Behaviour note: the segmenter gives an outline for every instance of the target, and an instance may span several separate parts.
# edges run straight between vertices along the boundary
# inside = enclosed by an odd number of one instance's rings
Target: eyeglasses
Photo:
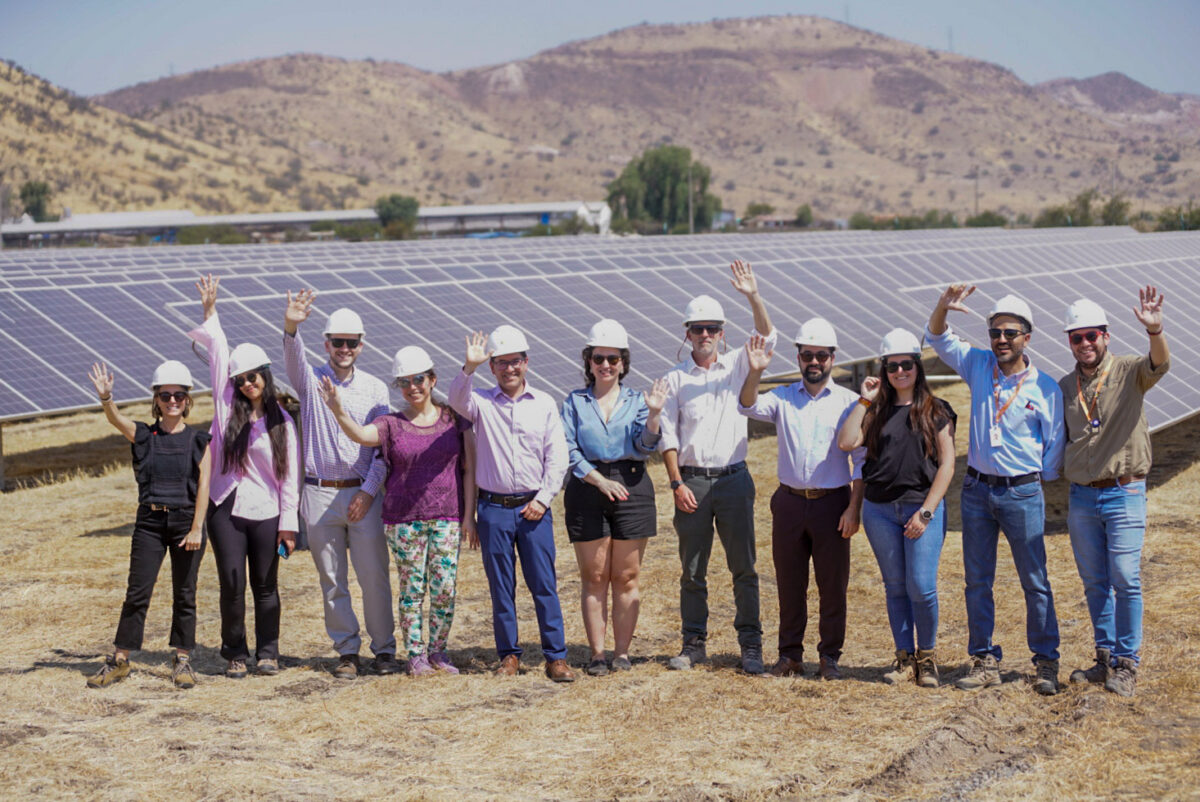
[[[906,372],[914,369],[916,362],[911,359],[903,359],[903,360],[892,362],[893,361],[885,362],[885,369],[888,374],[893,374],[901,370]]]
[[[591,361],[593,365],[600,366],[606,362],[612,366],[616,366],[622,362],[622,358],[619,354],[615,355],[605,355],[593,354],[591,357]]]
[[[248,371],[238,375],[233,378],[233,383],[235,387],[240,389],[245,383],[256,383],[259,378],[262,374],[257,371]]]
[[[1002,337],[1010,342],[1027,333],[1024,330],[1015,328],[1007,328],[1003,329],[997,328],[988,328],[989,337],[993,340],[997,340]]]
[[[714,336],[723,331],[723,325],[702,325],[694,324],[689,327],[690,333],[696,336],[700,336],[707,335]]]
[[[426,373],[422,373],[407,377],[401,377],[396,379],[397,385],[403,389],[407,389],[414,385],[418,387],[424,386],[428,377]]]
[[[344,347],[352,350],[357,348],[361,343],[361,338],[350,339],[346,338],[329,338],[328,341],[333,348],[338,349]]]
[[[832,352],[824,351],[815,352],[806,350],[799,352],[799,358],[804,362],[811,362],[815,361],[823,363],[829,361],[832,356]]]
[[[509,360],[492,359],[492,364],[500,370],[505,370],[518,367],[526,362],[527,357],[519,357],[515,359]]]
[[[167,403],[173,400],[178,403],[181,403],[188,398],[188,392],[184,391],[166,392],[164,391],[157,394],[157,398],[163,403]]]
[[[1095,343],[1103,334],[1099,331],[1094,330],[1083,333],[1078,332],[1070,334],[1070,341],[1072,345],[1081,345],[1085,340],[1089,343]]]

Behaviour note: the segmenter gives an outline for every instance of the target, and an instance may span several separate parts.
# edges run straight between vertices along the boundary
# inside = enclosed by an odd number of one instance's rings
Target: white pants
[[[338,655],[357,654],[363,645],[358,621],[352,606],[348,581],[348,563],[352,563],[363,598],[363,613],[367,632],[371,639],[371,652],[396,654],[390,578],[390,559],[381,518],[382,488],[367,513],[357,523],[350,523],[346,510],[360,488],[328,488],[305,484],[301,501],[301,513],[306,521],[309,545],[321,584],[326,630]]]

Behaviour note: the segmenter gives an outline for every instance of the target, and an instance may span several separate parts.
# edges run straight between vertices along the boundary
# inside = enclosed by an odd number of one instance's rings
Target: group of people
[[[353,680],[361,671],[362,634],[351,601],[347,568],[354,565],[376,674],[399,672],[387,552],[398,569],[400,636],[409,674],[458,673],[448,653],[460,543],[480,549],[489,588],[499,675],[521,671],[515,598],[517,557],[536,612],[547,678],[572,682],[558,591],[551,500],[564,488],[565,529],[578,563],[590,676],[628,669],[640,604],[638,572],[658,518],[646,458],[661,451],[673,499],[680,560],[681,649],[667,667],[683,671],[705,661],[709,611],[706,578],[715,535],[720,538],[732,580],[741,669],[750,675],[803,675],[810,561],[819,593],[818,676],[837,681],[845,638],[851,537],[863,527],[881,572],[896,656],[884,680],[937,687],[938,567],[946,532],[946,495],[955,472],[955,411],[931,392],[922,360],[922,338],[900,327],[883,337],[876,369],[856,393],[831,381],[838,345],[835,327],[820,317],[806,321],[794,339],[800,381],[758,392],[779,340],[750,264],[733,262],[731,284],[748,302],[756,331],[743,348],[727,349],[724,308],[707,294],[692,299],[682,315],[688,356],[643,393],[624,386],[631,362],[630,340],[619,321],[605,319],[590,327],[581,355],[585,385],[560,403],[527,382],[531,349],[523,332],[511,325],[467,335],[464,362],[449,383],[447,405],[434,396],[438,375],[427,351],[412,345],[396,351],[392,373],[407,406],[392,413],[386,384],[354,367],[366,337],[360,316],[345,307],[330,314],[324,328],[325,364],[309,365],[300,333],[316,297],[310,289],[287,295],[282,347],[288,380],[299,396],[303,454],[293,421],[276,397],[269,359],[258,345],[228,346],[216,308],[219,278],[198,281],[205,321],[188,335],[208,351],[215,412],[209,433],[186,426],[193,382],[185,365],[169,360],[153,372],[152,424],[131,421],[112,402],[113,375],[101,364],[90,375],[108,419],[131,443],[140,501],[132,539],[128,589],[111,655],[87,684],[103,688],[129,675],[129,652],[141,648],[145,615],[159,567],[169,552],[174,586],[172,678],[178,687],[194,686],[195,586],[206,539],[211,538],[220,585],[221,651],[229,678],[245,677],[250,656],[244,622],[246,584],[255,604],[255,672],[279,672],[278,562],[293,551],[302,514],[322,591],[326,631],[339,658],[334,676]],[[1023,590],[1037,692],[1058,693],[1059,636],[1046,564],[1042,484],[1064,473],[1071,483],[1068,528],[1093,624],[1096,664],[1070,675],[1126,696],[1134,693],[1141,641],[1140,559],[1146,519],[1145,484],[1151,454],[1142,398],[1170,366],[1162,319],[1163,296],[1152,286],[1141,290],[1134,314],[1150,338],[1147,356],[1111,355],[1105,311],[1087,299],[1070,304],[1063,329],[1077,367],[1057,382],[1034,366],[1025,350],[1034,332],[1031,308],[1012,294],[997,301],[987,317],[988,349],[967,346],[946,324],[976,288],[956,283],[942,293],[922,337],[971,391],[969,446],[961,502],[970,670],[955,683],[966,691],[1000,684],[1001,647],[993,642],[997,540],[1005,532]],[[779,598],[778,660],[764,665],[754,520],[756,487],[746,466],[748,418],[776,424],[779,485],[771,497],[773,559]],[[486,363],[497,385],[475,388],[474,375]],[[610,662],[606,649],[610,608],[614,648]]]

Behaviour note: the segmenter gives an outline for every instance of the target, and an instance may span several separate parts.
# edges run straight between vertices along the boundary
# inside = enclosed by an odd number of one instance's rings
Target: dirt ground
[[[710,664],[689,672],[667,672],[666,659],[678,651],[678,562],[663,469],[651,468],[659,491],[660,535],[649,544],[642,580],[642,613],[629,673],[556,685],[543,678],[532,606],[523,588],[519,594],[526,674],[496,679],[487,590],[478,553],[463,551],[451,653],[463,676],[367,677],[345,684],[330,677],[334,656],[324,633],[316,575],[309,554],[301,551],[281,566],[283,666],[278,677],[229,680],[221,676],[216,576],[210,553],[200,571],[196,689],[177,692],[169,682],[170,574],[164,567],[131,678],[105,691],[85,690],[84,680],[109,649],[124,592],[136,491],[125,446],[97,413],[6,426],[4,444],[10,489],[0,501],[0,796],[102,799],[167,798],[642,799],[1021,799],[1200,798],[1200,614],[1200,548],[1196,548],[1199,418],[1157,435],[1144,566],[1146,636],[1137,696],[1126,701],[1095,687],[1069,687],[1053,699],[1038,696],[1029,687],[1022,598],[1006,545],[1000,545],[996,640],[1005,647],[1004,685],[970,695],[949,685],[963,670],[966,636],[956,480],[949,497],[952,516],[940,570],[942,687],[931,690],[882,683],[892,651],[878,569],[864,535],[854,536],[844,683],[753,678],[738,672],[731,589],[718,545],[710,571]],[[1090,623],[1065,531],[1065,484],[1048,486],[1049,563],[1062,635],[1062,677],[1091,661]],[[778,615],[767,500],[775,485],[775,438],[752,440],[749,458],[759,490],[757,533],[767,659],[774,660]],[[560,528],[558,567],[572,664],[587,660],[574,557]],[[942,390],[960,412],[959,478],[964,467],[966,399],[960,384]],[[815,588],[808,648],[815,655]]]

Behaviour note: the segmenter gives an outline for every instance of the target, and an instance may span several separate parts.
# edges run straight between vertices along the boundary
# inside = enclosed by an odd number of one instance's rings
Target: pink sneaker
[[[412,676],[425,676],[435,673],[436,669],[431,665],[426,655],[422,654],[415,657],[410,658],[408,666],[408,673]]]
[[[454,666],[448,657],[444,652],[435,652],[429,658],[428,664],[432,665],[434,669],[442,671],[446,673],[455,675],[459,674],[459,670]]]

